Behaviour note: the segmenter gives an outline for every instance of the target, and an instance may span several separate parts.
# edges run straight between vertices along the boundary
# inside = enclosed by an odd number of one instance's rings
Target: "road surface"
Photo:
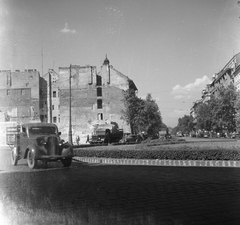
[[[41,168],[31,171],[23,160],[16,168],[8,164],[9,160],[4,157],[10,153],[6,150],[2,150],[0,154],[1,158],[0,189],[0,209],[2,220],[11,224],[99,224],[119,225],[134,224],[138,225],[153,224],[188,224],[240,224],[240,169],[236,168],[183,167],[117,166],[76,163],[72,164],[71,168],[63,168],[61,163],[51,163],[48,169]]]

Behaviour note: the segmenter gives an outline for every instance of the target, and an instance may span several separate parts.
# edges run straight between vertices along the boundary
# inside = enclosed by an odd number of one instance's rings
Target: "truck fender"
[[[72,145],[68,144],[70,143],[65,143],[62,150],[62,156],[65,157],[69,156],[73,156],[73,149]]]
[[[36,145],[32,144],[31,144],[29,145],[28,145],[25,151],[24,155],[24,159],[28,158],[27,157],[28,151],[32,151],[32,153],[35,157],[37,154],[37,150]]]

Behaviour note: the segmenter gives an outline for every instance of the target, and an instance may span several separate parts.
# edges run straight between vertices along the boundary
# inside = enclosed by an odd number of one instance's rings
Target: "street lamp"
[[[68,137],[68,141],[72,146],[73,141],[72,143],[72,129],[71,114],[71,77],[72,79],[71,72],[71,65],[70,63],[70,67],[69,80],[69,128]]]

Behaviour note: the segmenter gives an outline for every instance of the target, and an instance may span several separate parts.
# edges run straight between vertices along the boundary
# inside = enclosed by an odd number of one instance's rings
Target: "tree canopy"
[[[172,131],[173,134],[175,134],[180,131],[181,133],[188,134],[192,131],[193,131],[194,127],[194,123],[193,122],[194,120],[192,116],[188,115],[184,115],[183,117],[178,119],[178,124]]]
[[[157,104],[150,94],[147,94],[146,99],[142,99],[136,96],[134,91],[132,90],[128,90],[124,92],[124,97],[123,102],[125,106],[125,108],[122,112],[123,117],[128,124],[130,124],[132,134],[133,133],[138,133],[142,131],[146,131],[149,135],[155,135],[159,130],[162,124],[162,119],[160,111]]]
[[[235,119],[236,111],[236,106],[238,93],[232,83],[227,87],[221,86],[217,88],[217,96],[211,95],[209,101],[199,103],[196,108],[195,112],[196,116],[196,128],[199,129],[212,130],[218,132],[222,132],[222,130],[227,130],[230,132],[234,131],[236,127]],[[240,107],[240,102],[239,105]]]

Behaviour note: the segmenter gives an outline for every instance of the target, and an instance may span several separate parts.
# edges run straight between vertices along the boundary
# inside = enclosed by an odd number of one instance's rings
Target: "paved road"
[[[134,166],[114,166],[77,163],[73,163],[72,168],[62,168],[60,163],[50,164],[49,169],[42,169],[31,171],[24,163],[17,168],[22,172],[0,172],[0,201],[4,206],[2,210],[4,216],[12,218],[12,224],[44,224],[54,224],[68,224],[116,224],[130,224],[134,225],[147,224],[185,224],[240,224],[240,168],[205,168],[168,167]],[[42,218],[34,217],[37,213]],[[27,210],[27,215],[22,213]],[[9,208],[15,210],[10,212]]]

